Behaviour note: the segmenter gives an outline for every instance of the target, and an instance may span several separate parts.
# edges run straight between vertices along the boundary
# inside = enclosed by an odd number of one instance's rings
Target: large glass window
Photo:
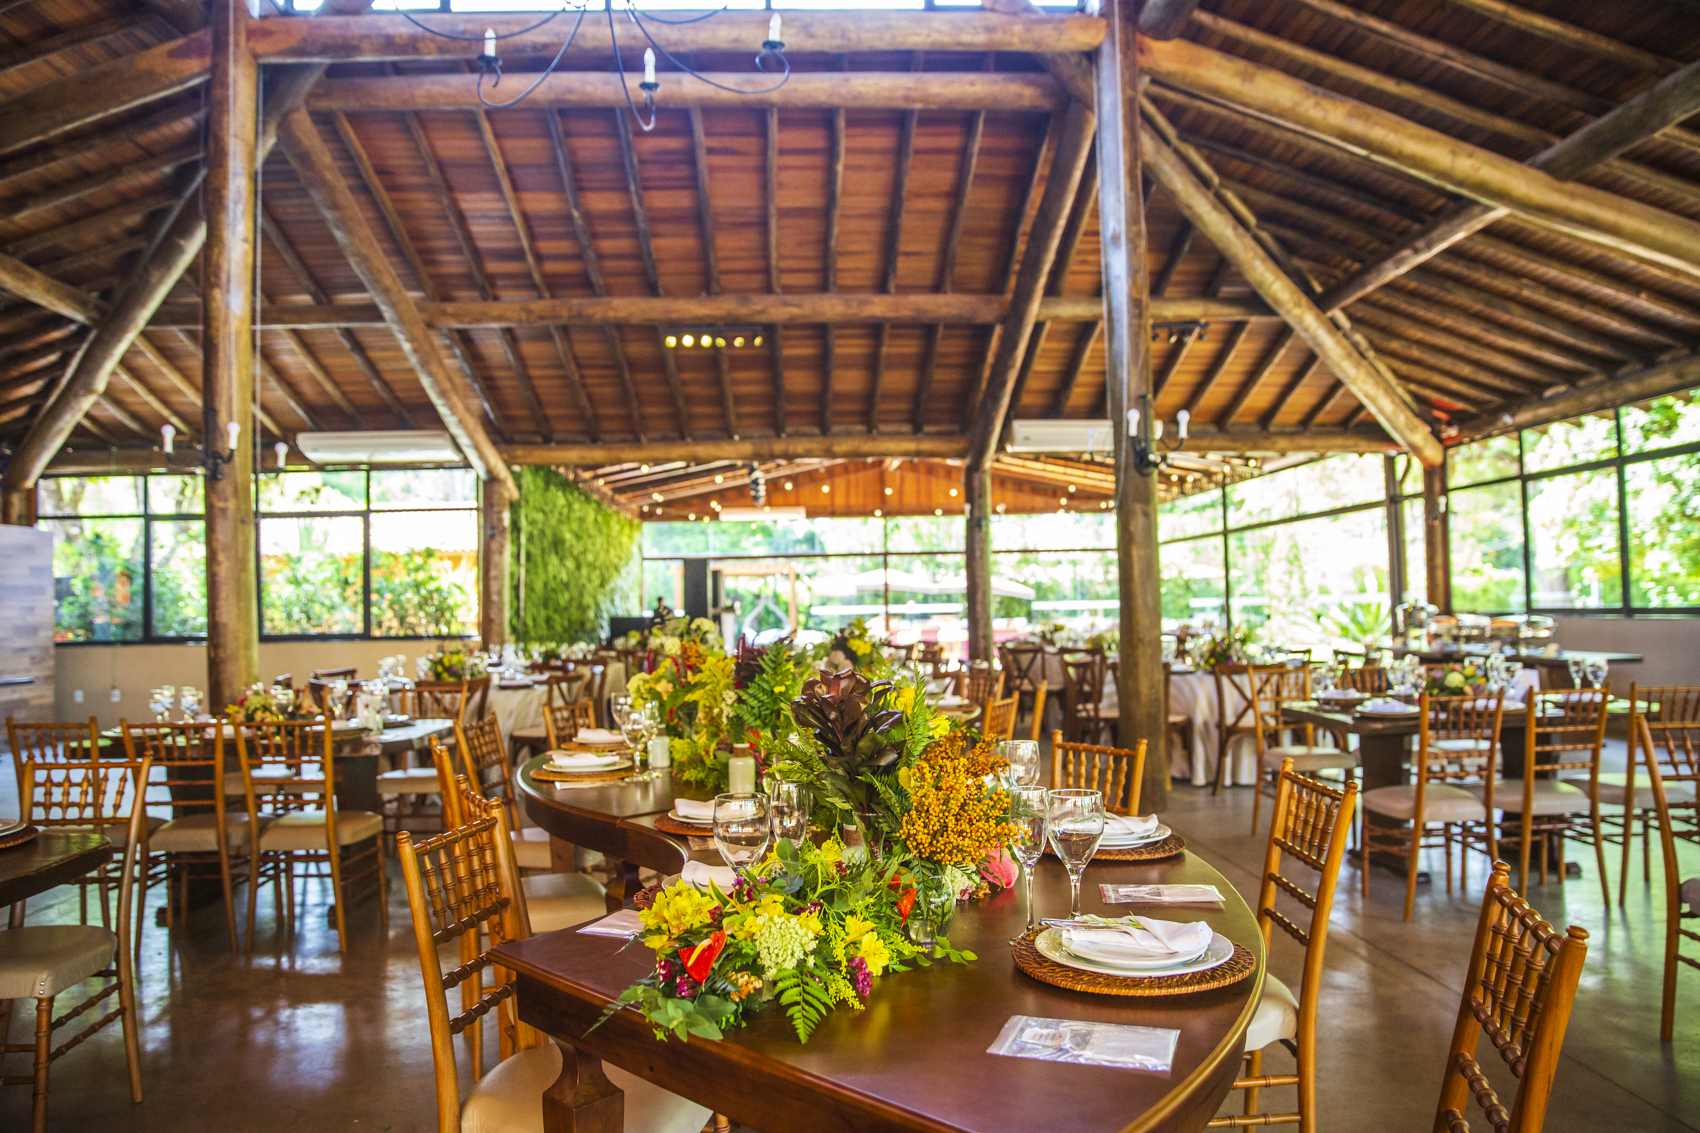
[[[462,636],[477,631],[477,479],[468,469],[383,469],[272,473],[255,477],[262,635]],[[205,636],[207,628],[203,481],[196,475],[45,478],[39,487],[40,526],[55,533],[56,635],[63,642],[178,640]]]
[[[1590,609],[1621,606],[1622,596],[1618,520],[1618,488],[1613,467],[1530,481],[1527,499],[1532,603],[1535,608]]]
[[[1632,464],[1626,469],[1625,490],[1629,538],[1630,601],[1633,606],[1663,608],[1700,608],[1700,451]]]
[[[1449,546],[1453,606],[1457,610],[1491,612],[1521,612],[1525,607],[1525,568],[1521,486],[1514,480],[1449,493]]]

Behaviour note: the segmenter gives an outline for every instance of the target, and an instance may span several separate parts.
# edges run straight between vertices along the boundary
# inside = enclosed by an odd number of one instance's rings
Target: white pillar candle
[[[782,23],[781,15],[775,12],[770,19],[768,33],[768,40],[772,42],[780,42],[780,38]]]
[[[656,63],[654,49],[646,48],[644,54],[644,82],[653,85],[656,81]]]
[[[670,742],[667,736],[655,736],[649,742],[649,765],[652,770],[664,770],[670,766]]]
[[[733,793],[753,793],[756,785],[756,763],[751,755],[734,755],[731,758],[728,765],[728,792]]]
[[[496,56],[496,35],[493,28],[487,28],[485,32],[484,41],[484,54],[492,57]]]

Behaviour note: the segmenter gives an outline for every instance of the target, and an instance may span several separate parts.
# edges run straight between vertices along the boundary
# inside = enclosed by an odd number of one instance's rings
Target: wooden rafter
[[[716,245],[714,215],[710,185],[707,142],[700,108],[692,108],[689,113],[691,127],[701,245],[704,263],[705,293],[711,295],[721,294],[721,286]],[[717,345],[714,351],[727,433],[734,440],[739,438],[740,432],[726,349]]]
[[[620,106],[614,112],[622,162],[641,259],[651,293],[657,298],[664,296],[644,198],[629,109]],[[688,411],[674,353],[666,347],[664,326],[656,325],[654,331],[666,382],[674,406],[678,435],[687,441],[692,438]]]
[[[895,294],[910,175],[913,159],[918,110],[905,111],[900,123],[896,155],[895,175],[887,226],[881,289],[885,294]],[[884,383],[890,335],[890,324],[882,322],[877,326],[873,373],[869,392],[866,428],[870,434],[880,431],[879,410]],[[911,59],[911,72],[920,72],[923,62],[923,53],[915,52]]]
[[[1219,428],[1226,429],[1233,425],[1238,415],[1251,400],[1278,363],[1280,359],[1297,336],[1293,328],[1287,327],[1268,350],[1259,364],[1244,381],[1232,400],[1215,422]]]
[[[830,295],[837,290],[837,262],[841,220],[843,184],[846,160],[846,114],[842,108],[835,108],[828,116],[829,138],[823,290]],[[836,325],[829,321],[824,327],[821,404],[818,430],[823,437],[832,434],[834,377],[836,361]],[[847,69],[847,56],[841,55],[838,60],[839,70]]]
[[[779,125],[777,108],[769,108],[765,115],[763,175],[766,224],[765,246],[767,258],[769,292],[776,297],[783,293],[779,248],[779,197],[778,178]],[[785,437],[788,426],[788,412],[783,337],[780,327],[776,325],[769,329],[769,352],[775,402],[774,431],[776,436]],[[839,141],[842,146],[842,128]]]

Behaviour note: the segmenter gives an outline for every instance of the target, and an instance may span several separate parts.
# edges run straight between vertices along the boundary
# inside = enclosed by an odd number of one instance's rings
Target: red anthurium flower
[[[917,889],[912,886],[906,886],[901,878],[894,877],[888,884],[889,888],[900,890],[897,906],[901,919],[905,924],[917,898]]]
[[[688,974],[699,983],[705,982],[715,962],[725,945],[727,937],[724,931],[715,931],[707,941],[680,951]]]

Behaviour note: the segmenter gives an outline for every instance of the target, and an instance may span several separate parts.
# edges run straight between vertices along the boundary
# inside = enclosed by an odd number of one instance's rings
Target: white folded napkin
[[[1374,699],[1359,707],[1360,712],[1372,714],[1404,714],[1416,711],[1413,707],[1402,702],[1388,698]]]
[[[712,823],[714,805],[712,801],[698,801],[679,798],[675,798],[673,805],[674,812],[682,819],[693,822]]]
[[[584,752],[552,751],[549,756],[549,763],[552,768],[575,771],[594,770],[611,767],[619,763],[622,757],[615,755],[608,755]]]
[[[1104,840],[1119,840],[1145,838],[1155,833],[1161,823],[1155,814],[1147,816],[1125,816],[1112,814],[1106,817]]]
[[[579,928],[578,933],[616,937],[624,939],[633,937],[642,931],[642,923],[640,915],[637,910],[623,909],[617,912]]]
[[[694,860],[686,862],[681,877],[683,881],[696,887],[706,890],[711,882],[723,892],[729,891],[737,881],[737,875],[731,867],[710,865]]]
[[[950,708],[959,707],[967,703],[966,698],[953,694],[942,697],[938,703],[940,708]]]
[[[1119,921],[1106,921],[1104,927],[1063,929],[1062,934],[1064,948],[1092,959],[1138,961],[1173,956],[1190,957],[1200,953],[1209,946],[1214,934],[1210,926],[1203,922],[1180,923],[1150,918],[1128,919]]]
[[[574,737],[575,742],[584,744],[601,745],[619,743],[624,743],[624,736],[620,733],[604,729],[590,728],[581,728]]]

